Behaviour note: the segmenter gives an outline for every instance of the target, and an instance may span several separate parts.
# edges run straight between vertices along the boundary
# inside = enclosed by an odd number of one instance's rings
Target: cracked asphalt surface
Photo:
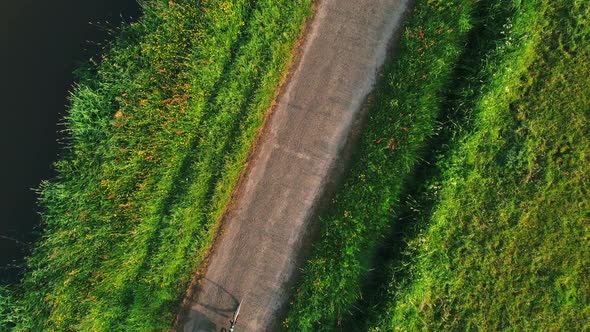
[[[339,162],[355,121],[359,118],[363,103],[373,87],[379,70],[387,54],[389,43],[400,26],[400,22],[408,5],[408,0],[322,0],[317,5],[316,12],[307,29],[307,33],[299,50],[299,57],[292,69],[290,78],[282,88],[272,114],[266,124],[237,193],[222,222],[222,232],[217,238],[207,266],[188,299],[188,308],[177,325],[180,331],[229,331],[229,321],[241,299],[243,303],[236,331],[259,331],[278,330],[289,300],[289,292],[302,262],[301,254],[309,237],[313,215]]]

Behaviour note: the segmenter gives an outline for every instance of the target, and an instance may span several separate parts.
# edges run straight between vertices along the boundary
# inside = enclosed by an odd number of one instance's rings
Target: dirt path
[[[314,211],[349,136],[353,122],[357,119],[363,102],[375,82],[376,74],[386,55],[388,43],[397,29],[402,15],[407,5],[408,0],[321,0],[300,51],[301,55],[289,81],[283,88],[272,116],[268,121],[237,196],[223,222],[223,233],[217,240],[205,271],[179,324],[179,331],[220,331],[228,328],[230,317],[242,298],[243,303],[237,331],[259,331],[276,330],[287,304],[290,287],[298,268],[299,259]]]

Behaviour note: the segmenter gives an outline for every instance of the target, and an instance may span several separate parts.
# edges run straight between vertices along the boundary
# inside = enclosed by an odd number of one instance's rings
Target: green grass
[[[56,165],[59,176],[41,187],[44,229],[41,239],[29,260],[24,280],[13,295],[2,297],[3,317],[10,317],[14,330],[33,331],[152,331],[170,328],[187,286],[211,244],[218,220],[222,214],[291,57],[291,51],[310,8],[310,0],[290,1],[203,0],[199,1],[150,1],[143,3],[144,15],[139,22],[126,27],[98,66],[80,69],[81,79],[71,96],[71,105],[66,121],[66,130],[69,135],[63,158]]]
[[[384,68],[383,78],[371,102],[370,117],[359,146],[360,150],[329,210],[321,216],[321,237],[304,269],[285,324],[292,331],[334,330],[412,331],[417,330],[581,330],[590,329],[589,248],[590,233],[588,187],[590,139],[590,82],[589,5],[582,1],[562,2],[534,1],[445,2],[447,16],[442,16],[436,1],[417,1],[391,65]],[[410,52],[416,28],[434,28],[442,21],[464,27],[460,36],[440,42],[456,51],[451,55],[431,47],[429,52]],[[389,137],[403,137],[389,155],[378,143],[388,142]],[[424,74],[434,77],[438,84],[411,79]]]
[[[8,331],[11,326],[15,323],[19,316],[19,312],[13,307],[14,303],[14,295],[10,288],[4,285],[0,285],[0,331]]]
[[[590,281],[589,274],[590,203],[588,196],[590,137],[590,80],[586,74],[590,71],[590,19],[590,4],[575,0],[569,4],[540,1],[524,1],[515,6],[508,38],[499,50],[499,62],[485,69],[493,78],[474,108],[477,114],[473,131],[454,144],[452,153],[439,164],[443,171],[436,184],[440,189],[431,216],[422,221],[421,230],[410,242],[403,264],[410,267],[404,278],[392,278],[389,288],[390,299],[373,314],[373,331],[398,330],[505,330],[524,331],[559,330],[582,331],[590,328]]]

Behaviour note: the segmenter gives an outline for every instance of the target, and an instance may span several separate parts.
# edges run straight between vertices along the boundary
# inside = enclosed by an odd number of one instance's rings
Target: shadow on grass
[[[200,157],[200,152],[199,145],[204,135],[201,131],[191,142],[187,154],[184,158],[178,172],[174,176],[170,192],[161,202],[159,215],[161,216],[158,222],[161,224],[165,219],[170,217],[175,207],[187,194],[194,179],[200,175],[194,173],[193,167]],[[249,25],[251,23],[253,14],[256,8],[256,4],[247,7],[247,11],[244,17],[245,24],[240,31],[236,39],[230,49],[230,56],[227,62],[225,63],[220,76],[213,86],[211,95],[207,98],[206,105],[208,111],[204,112],[201,123],[205,123],[218,113],[211,110],[224,86],[231,83],[228,79],[239,54],[239,50],[249,41],[251,37],[248,33]],[[225,154],[216,157],[214,161],[216,171],[208,182],[206,191],[207,203],[211,200],[215,185],[220,176],[223,169],[223,158]],[[148,253],[141,265],[139,271],[147,269],[153,252],[156,251],[160,243],[162,227],[157,227],[153,235],[148,244]],[[123,292],[123,304],[129,309],[134,304],[136,291],[134,283],[128,283],[127,287]],[[239,123],[241,119],[246,112],[248,104],[246,101],[242,106],[240,112],[240,117],[236,120],[231,137],[225,144],[221,151],[227,150],[227,145],[234,141],[239,134]],[[248,92],[245,100],[249,102],[255,90],[254,88]]]
[[[412,277],[408,264],[408,258],[404,253],[407,248],[407,243],[418,235],[421,229],[427,227],[436,203],[436,197],[428,187],[441,179],[441,169],[437,166],[440,156],[448,155],[455,141],[470,131],[473,125],[474,109],[491,78],[486,71],[486,58],[490,56],[503,38],[502,31],[511,14],[510,4],[506,2],[493,8],[483,2],[479,2],[474,17],[474,26],[469,33],[465,49],[458,62],[444,93],[442,108],[443,112],[439,117],[436,133],[420,153],[422,159],[406,182],[404,192],[401,196],[400,203],[393,218],[392,226],[382,242],[366,256],[368,271],[362,286],[362,298],[352,306],[350,314],[341,322],[342,330],[351,331],[366,330],[367,326],[378,315],[383,313],[392,294],[388,294],[388,285],[399,284]]]

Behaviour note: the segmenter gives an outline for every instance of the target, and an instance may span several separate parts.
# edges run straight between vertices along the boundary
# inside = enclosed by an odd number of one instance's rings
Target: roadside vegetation
[[[560,2],[533,0],[527,1],[452,2],[417,1],[393,59],[371,103],[370,116],[353,165],[331,207],[321,216],[322,233],[303,272],[284,326],[293,331],[343,330],[398,331],[431,330],[584,330],[590,328],[589,226],[590,202],[588,198],[590,135],[590,61],[590,4],[584,1]],[[425,28],[435,22],[441,6],[451,14],[446,19],[466,28],[454,44],[459,48],[453,61],[444,61],[441,53],[432,53],[427,64],[446,63],[448,75],[433,75],[442,82],[437,85],[414,83],[409,79],[420,75],[433,76],[431,67],[409,65],[426,53],[407,50],[416,35],[412,27],[422,27],[425,38],[430,35]],[[388,129],[402,127],[391,136],[412,132],[412,127],[422,122],[424,118],[434,122],[415,150],[416,139],[399,142],[394,149],[378,149],[380,143],[389,141]],[[418,107],[423,96],[436,96],[428,107]],[[404,123],[403,118],[413,116],[412,122]],[[399,89],[412,83],[412,90]]]
[[[320,218],[320,240],[315,244],[311,257],[305,266],[285,324],[288,329],[294,331],[313,331],[335,328],[348,313],[361,295],[361,281],[371,267],[371,255],[390,228],[405,186],[411,179],[412,172],[427,152],[426,148],[430,139],[437,134],[438,120],[443,110],[443,97],[450,84],[456,64],[462,54],[467,35],[472,26],[473,1],[465,0],[451,4],[445,1],[418,1],[406,23],[395,49],[394,58],[382,69],[382,77],[371,99],[367,122],[350,170],[328,209]]]
[[[456,143],[448,158],[441,162],[442,176],[431,187],[441,188],[436,195],[437,202],[426,221],[421,223],[420,232],[411,240],[402,264],[410,267],[405,278],[397,278],[393,272],[388,291],[390,299],[373,312],[372,331],[405,330],[504,330],[525,331],[558,330],[582,331],[590,329],[590,277],[588,273],[590,262],[590,201],[588,194],[590,175],[590,79],[586,73],[590,72],[590,3],[583,1],[573,1],[569,4],[546,1],[530,1],[515,5],[506,40],[497,50],[502,56],[494,66],[486,69],[493,78],[476,105],[474,130]]]
[[[10,291],[2,288],[2,324],[17,331],[152,331],[170,329],[188,284],[211,244],[218,220],[227,204],[265,115],[271,104],[290,60],[293,46],[310,11],[310,0],[204,1],[146,1],[142,3],[144,14],[141,20],[125,28],[98,65],[90,65],[79,70],[80,81],[73,91],[65,126],[68,136],[63,156],[55,165],[59,176],[43,184],[40,190],[43,225],[42,238],[30,258],[22,284]]]

